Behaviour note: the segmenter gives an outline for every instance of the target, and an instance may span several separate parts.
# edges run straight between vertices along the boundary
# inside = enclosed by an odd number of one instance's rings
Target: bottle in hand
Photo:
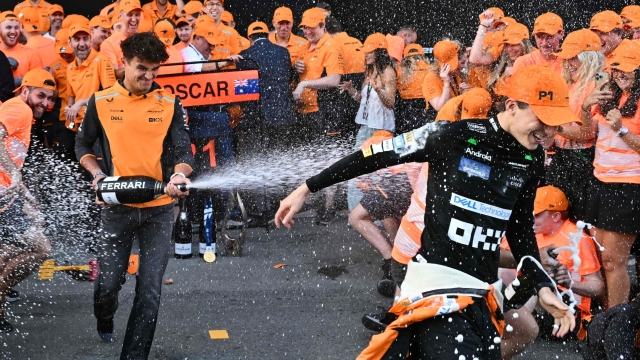
[[[175,258],[180,259],[187,259],[192,257],[192,230],[190,221],[188,219],[186,208],[185,199],[180,200],[180,212],[179,217],[176,223],[175,231]]]

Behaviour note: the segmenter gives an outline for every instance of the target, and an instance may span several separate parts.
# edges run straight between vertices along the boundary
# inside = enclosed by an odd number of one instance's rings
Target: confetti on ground
[[[280,264],[278,264],[273,267],[276,269],[278,269],[283,267],[287,265],[282,263]]]
[[[218,339],[229,339],[229,336],[227,331],[225,330],[209,330],[209,334],[211,339],[215,340]]]

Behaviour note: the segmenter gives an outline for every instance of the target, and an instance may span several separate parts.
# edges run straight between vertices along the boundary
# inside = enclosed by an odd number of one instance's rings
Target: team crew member
[[[240,50],[240,36],[236,30],[223,24],[221,20],[221,17],[224,10],[224,0],[205,0],[203,11],[214,20],[214,24],[215,36],[220,39],[220,42],[225,48],[230,50],[230,55],[237,55]]]
[[[503,11],[499,8],[493,7],[488,9],[479,15],[480,23],[469,54],[469,84],[474,87],[480,87],[487,88],[487,80],[491,73],[491,65],[497,62],[504,47],[503,42],[503,32],[510,21],[502,21],[505,17]]]
[[[20,85],[22,81],[22,77],[30,70],[43,67],[41,58],[34,50],[19,43],[21,24],[17,15],[14,12],[8,11],[0,13],[0,49],[7,57],[12,67],[13,75],[16,86]]]
[[[391,58],[395,60],[396,64],[402,61],[403,52],[405,47],[416,42],[417,38],[417,32],[414,26],[409,25],[401,27],[397,32],[396,35],[387,34],[386,37],[388,45],[389,50],[388,51]]]
[[[473,109],[481,113],[488,113],[491,108],[491,96],[489,92],[482,88],[472,88],[464,94],[458,96],[451,99],[441,108],[436,117],[436,121],[440,121],[444,120],[451,121],[456,121],[462,119],[472,119],[469,109]]]
[[[183,0],[176,0],[176,5],[171,4],[168,0],[153,0],[142,7],[143,12],[151,19],[151,23],[155,25],[159,19],[163,19],[165,18],[173,20],[171,21],[176,21],[178,17],[177,14],[181,13],[184,6]]]
[[[279,7],[274,13],[272,23],[275,29],[275,32],[269,35],[269,40],[273,43],[286,48],[289,51],[292,64],[293,66],[298,60],[302,60],[306,51],[308,42],[307,40],[292,33],[293,22],[293,15],[291,10],[286,7]]]
[[[522,271],[531,279],[540,297],[540,303],[555,319],[554,335],[563,336],[575,327],[575,320],[568,308],[554,293],[555,289],[546,274],[532,260],[522,259],[525,255],[540,260],[532,227],[521,224],[533,224],[533,206],[536,188],[544,168],[544,152],[540,145],[544,139],[553,135],[557,126],[575,119],[568,107],[567,86],[562,77],[545,67],[536,66],[515,73],[502,90],[506,100],[496,118],[427,125],[428,136],[415,132],[402,135],[385,144],[382,150],[373,152],[373,147],[350,155],[310,179],[282,201],[275,218],[276,225],[290,227],[293,215],[300,210],[307,196],[325,187],[381,168],[408,162],[430,162],[426,200],[425,227],[419,252],[427,263],[410,262],[405,271],[393,254],[392,272],[397,284],[401,285],[402,299],[390,310],[400,315],[411,312],[389,325],[384,333],[374,337],[369,347],[361,354],[362,358],[403,357],[412,342],[422,358],[433,359],[456,354],[467,358],[500,359],[499,335],[504,326],[491,284],[497,281],[500,239],[506,234],[516,260],[523,263]],[[440,317],[443,304],[450,304],[457,310]],[[413,302],[405,296],[426,292],[430,293]],[[476,291],[452,290],[451,286],[481,290],[481,298]],[[467,207],[468,201],[482,204],[482,210]],[[408,263],[415,254],[415,247],[408,258],[401,256],[402,262]],[[550,91],[560,96],[539,96]],[[463,335],[463,342],[457,341],[457,334]],[[443,294],[456,293],[452,299]],[[469,138],[475,139],[476,144],[468,142]],[[458,276],[461,281],[451,281]]]
[[[85,108],[90,99],[92,94],[99,90],[106,89],[114,85],[116,81],[114,69],[109,59],[105,56],[91,48],[90,30],[86,25],[80,24],[72,26],[69,31],[69,40],[75,56],[75,62],[68,66],[67,73],[68,88],[67,86],[68,103],[64,110],[66,117],[66,126],[70,131],[77,132],[80,124],[82,123],[85,113]],[[74,146],[71,142],[70,146]]]
[[[558,51],[560,47],[560,42],[564,36],[563,20],[558,16],[550,11],[537,17],[534,23],[533,35],[535,38],[537,49],[531,53],[521,57],[516,60],[513,66],[513,72],[527,66],[540,65],[548,66],[559,74],[562,74],[563,68],[562,59],[558,58],[554,53]]]
[[[98,15],[93,17],[90,21],[89,25],[91,33],[91,46],[94,50],[99,52],[102,44],[111,34],[111,25],[109,20],[106,16]]]
[[[564,192],[572,205],[572,215],[578,219],[584,219],[586,208],[593,205],[586,202],[588,187],[593,178],[593,159],[595,155],[595,150],[594,146],[598,124],[592,120],[591,107],[596,103],[603,103],[612,99],[612,92],[596,89],[596,74],[603,69],[605,62],[600,39],[593,31],[582,29],[569,34],[562,44],[562,50],[555,55],[564,60],[565,68],[565,76],[569,85],[569,96],[570,106],[575,115],[582,118],[582,125],[568,124],[559,128],[555,140],[555,154],[547,170],[546,179],[548,184],[556,186]]]
[[[172,46],[179,52],[189,46],[193,32],[194,28],[189,22],[189,21],[184,18],[179,18],[176,22],[176,27],[175,31],[180,41]]]
[[[436,114],[449,99],[458,95],[464,92],[469,88],[467,84],[463,82],[460,76],[461,72],[467,65],[467,60],[466,51],[459,42],[444,40],[435,44],[433,52],[435,59],[428,74],[424,78],[422,88],[423,96],[430,106],[427,111],[427,119],[431,120],[435,118]]]
[[[396,133],[403,133],[422,126],[427,123],[424,114],[424,109],[426,109],[426,102],[422,93],[422,85],[430,67],[429,60],[425,57],[423,47],[418,44],[410,44],[404,50],[404,56],[402,60],[396,68],[397,76],[397,90],[399,95],[394,109],[396,116]]]
[[[74,49],[69,45],[69,33],[68,29],[61,29],[56,35],[56,49],[60,56],[58,60],[52,64],[51,71],[56,82],[57,92],[57,101],[52,111],[59,121],[54,121],[52,129],[53,135],[52,141],[56,150],[68,156],[64,157],[72,161],[74,159],[73,146],[75,139],[75,132],[69,131],[66,127],[66,115],[64,111],[68,103],[69,97],[67,87],[68,87],[67,74],[68,67],[75,59]]]
[[[71,14],[66,17],[65,18],[62,23],[62,29],[66,29],[68,30],[71,26],[75,24],[82,23],[89,25],[91,21],[87,18],[81,15],[75,14]]]
[[[50,24],[50,30],[43,36],[55,41],[55,36],[60,29],[61,29],[63,20],[65,15],[62,6],[57,4],[53,4],[49,9],[48,20]]]
[[[0,147],[0,222],[1,247],[0,258],[0,333],[13,331],[13,327],[5,318],[1,307],[4,303],[7,290],[29,276],[51,253],[51,246],[43,231],[43,219],[36,207],[29,201],[23,201],[32,197],[22,183],[21,170],[29,147],[32,121],[41,117],[51,103],[56,89],[54,79],[50,73],[42,69],[34,69],[24,76],[21,87],[16,90],[17,96],[0,105],[0,138],[3,143]]]
[[[503,37],[502,39],[503,49],[494,65],[492,70],[486,82],[486,87],[492,91],[494,91],[504,79],[512,74],[513,66],[514,62],[520,57],[532,52],[533,48],[529,40],[530,36],[527,27],[519,23],[513,23],[503,31]]]
[[[114,324],[113,318],[118,306],[118,294],[126,269],[134,237],[137,237],[140,247],[139,270],[136,287],[136,292],[123,343],[121,359],[148,359],[156,325],[163,276],[168,260],[173,222],[174,198],[189,195],[179,191],[175,184],[188,183],[193,164],[185,114],[178,98],[164,90],[154,82],[160,64],[168,59],[164,46],[153,33],[141,33],[130,36],[122,42],[125,76],[112,87],[94,94],[88,104],[84,122],[78,133],[76,141],[76,155],[83,167],[94,176],[93,187],[96,188],[98,181],[106,176],[145,175],[169,183],[164,195],[150,202],[142,204],[114,206],[102,209],[102,241],[105,251],[100,252],[99,263],[101,271],[95,287],[94,310],[98,323],[97,330],[103,341],[112,341]],[[103,155],[104,168],[100,168],[92,149],[98,139]],[[119,113],[122,120],[116,123],[110,120],[114,110],[125,109]],[[156,120],[152,122],[147,121],[151,112]]]
[[[609,67],[614,81],[610,85],[614,96],[612,100],[596,109],[594,119],[598,124],[598,133],[594,166],[594,174],[596,178],[588,192],[592,197],[588,201],[586,220],[597,227],[595,237],[607,251],[602,251],[602,259],[607,285],[607,308],[628,302],[630,282],[627,270],[627,263],[630,250],[640,230],[639,226],[640,208],[637,200],[640,196],[640,128],[640,114],[638,107],[640,96],[639,74],[640,62],[640,45],[637,41],[625,40],[615,50]]]
[[[605,293],[605,284],[600,270],[600,266],[594,242],[582,231],[578,247],[579,264],[574,263],[571,252],[566,250],[557,255],[557,263],[551,271],[557,284],[565,289],[572,288],[576,301],[576,321],[580,323],[582,319],[591,319],[591,299],[601,300]],[[536,235],[537,245],[541,252],[553,247],[558,248],[569,246],[570,242],[570,235],[577,232],[577,226],[569,220],[569,202],[561,189],[551,186],[537,188],[534,206],[534,231]],[[513,326],[513,332],[505,332],[502,343],[502,359],[509,359],[526,348],[539,334],[548,335],[553,325],[552,320],[544,311],[536,310],[537,298],[534,296],[523,305],[524,310],[511,310],[505,314],[506,323]],[[507,261],[516,266],[515,262],[507,244],[503,241],[500,254],[501,262]],[[576,327],[575,331],[579,339],[583,340],[586,335],[586,330]],[[519,317],[512,316],[517,311]]]
[[[236,25],[233,16],[230,12],[225,10],[222,14],[221,18],[221,22],[225,25],[234,29],[235,29]],[[239,47],[240,51],[244,50],[250,47],[251,45],[250,40],[240,35],[238,35],[239,41]]]
[[[25,46],[34,50],[40,57],[45,68],[49,68],[51,64],[58,59],[58,55],[55,49],[55,41],[45,37],[40,34],[43,30],[41,27],[39,14],[37,9],[32,7],[24,7],[18,15],[22,24],[22,29],[21,31],[27,40]]]
[[[202,13],[203,9],[203,5],[200,1],[196,0],[191,0],[185,5],[183,9],[184,17],[189,23],[193,27],[195,27],[195,22]]]
[[[16,15],[20,13],[26,8],[33,8],[37,10],[40,16],[40,25],[42,29],[46,29],[43,31],[47,31],[50,27],[48,16],[49,15],[49,11],[52,5],[44,0],[26,0],[19,3],[14,7],[13,11]]]
[[[640,5],[630,5],[623,8],[620,14],[623,24],[623,28],[626,33],[626,37],[630,39],[636,39],[640,38]]]
[[[102,43],[100,53],[107,57],[115,70],[116,78],[121,79],[124,74],[124,65],[122,59],[123,54],[120,45],[123,40],[137,32],[142,18],[142,9],[139,0],[121,0],[119,7],[119,18],[123,25],[122,31],[115,31]]]
[[[200,21],[194,30],[193,35],[193,39],[188,47],[180,51],[182,57],[184,62],[192,62],[213,60],[210,56],[217,46],[222,45],[218,37],[215,36],[216,29],[213,21]],[[195,72],[219,70],[232,63],[242,58],[235,56],[230,56],[230,61],[193,64],[184,65],[184,72]]]
[[[591,19],[589,29],[598,35],[602,44],[602,51],[606,58],[606,65],[609,65],[612,58],[612,53],[622,40],[624,35],[622,18],[617,13],[607,10],[595,14]]]
[[[182,63],[183,59],[181,53],[173,46],[173,42],[175,39],[176,33],[174,29],[173,22],[169,19],[165,18],[160,20],[154,27],[154,32],[163,43],[169,56],[168,60],[163,64]],[[158,73],[159,75],[168,74],[183,73],[183,65],[175,65],[173,66],[161,66]]]

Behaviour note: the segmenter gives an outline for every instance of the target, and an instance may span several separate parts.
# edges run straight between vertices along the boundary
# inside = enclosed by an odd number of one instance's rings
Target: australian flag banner
[[[234,80],[235,95],[255,94],[259,93],[259,79],[243,79],[239,80]]]

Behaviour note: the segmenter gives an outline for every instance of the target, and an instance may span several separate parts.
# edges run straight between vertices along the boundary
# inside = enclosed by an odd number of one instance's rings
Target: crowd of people
[[[106,176],[146,175],[169,183],[165,195],[145,204],[100,209],[101,246],[123,249],[115,254],[99,252],[100,276],[96,284],[94,304],[98,335],[105,341],[112,341],[117,298],[134,238],[140,243],[139,282],[122,349],[122,358],[148,358],[158,313],[161,282],[168,259],[175,200],[189,195],[173,186],[241,160],[242,155],[318,141],[346,141],[355,152],[309,180],[282,202],[274,221],[288,227],[310,193],[324,190],[323,205],[317,209],[317,224],[328,225],[338,213],[337,184],[346,180],[349,224],[382,255],[382,277],[376,291],[394,300],[382,312],[363,315],[364,326],[378,332],[361,358],[390,358],[410,353],[411,358],[450,358],[487,359],[510,358],[523,351],[538,335],[573,336],[585,342],[585,357],[605,354],[611,358],[633,358],[638,323],[624,320],[640,316],[627,269],[630,256],[640,254],[640,220],[640,64],[640,5],[598,12],[584,28],[565,34],[564,20],[550,11],[537,17],[532,30],[493,6],[479,15],[478,29],[471,45],[447,37],[433,44],[420,44],[416,26],[404,25],[394,34],[372,33],[363,42],[347,34],[327,3],[306,10],[297,23],[290,8],[275,8],[271,25],[254,21],[242,35],[222,0],[154,1],[118,0],[90,19],[41,0],[27,0],[0,13],[0,136],[6,145],[0,147],[0,293],[3,304],[20,299],[13,287],[36,269],[52,253],[35,200],[21,180],[21,168],[35,141],[67,161],[79,161],[93,187]],[[260,102],[183,107],[179,97],[155,83],[156,76],[259,68]],[[501,285],[524,283],[528,277],[533,291],[502,302]],[[629,341],[606,341],[604,333],[618,331],[609,322],[617,316]],[[206,190],[189,197],[200,219]],[[13,331],[0,306],[0,331]],[[571,245],[574,233],[581,239],[573,250],[554,251]],[[567,289],[574,291],[565,305],[558,293]],[[590,224],[583,230],[576,225],[580,221]],[[590,322],[600,331],[589,333]]]

